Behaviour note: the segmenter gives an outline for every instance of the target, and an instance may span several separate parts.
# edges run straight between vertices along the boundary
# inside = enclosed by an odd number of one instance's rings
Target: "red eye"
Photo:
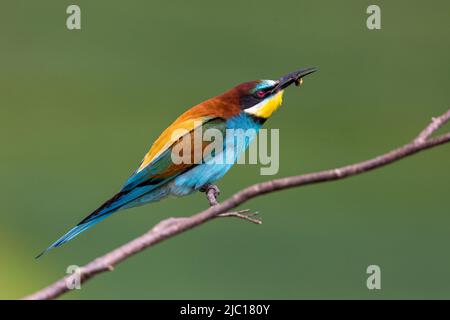
[[[257,96],[260,98],[264,97],[265,96],[265,92],[261,90],[260,90],[256,92]]]

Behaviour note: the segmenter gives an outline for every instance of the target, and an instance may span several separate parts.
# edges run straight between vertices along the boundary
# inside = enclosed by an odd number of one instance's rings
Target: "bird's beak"
[[[278,84],[276,86],[273,90],[273,92],[275,92],[283,90],[289,86],[294,83],[299,86],[302,82],[302,78],[318,70],[316,67],[308,67],[310,68],[306,68],[293,72],[292,72],[282,77],[278,80]]]

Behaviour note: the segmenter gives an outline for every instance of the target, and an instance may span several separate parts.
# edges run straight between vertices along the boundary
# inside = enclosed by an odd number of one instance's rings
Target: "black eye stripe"
[[[248,93],[241,96],[239,102],[240,102],[241,110],[250,108],[259,103],[270,96],[274,93],[273,91],[275,87],[279,84],[275,82],[273,86],[266,87],[262,87],[258,89],[253,89],[253,92],[248,92]],[[263,96],[259,96],[257,93],[261,91],[265,93],[264,94]]]
[[[266,93],[264,90],[257,90],[256,92],[256,96],[259,98],[261,98],[265,97]]]
[[[257,96],[259,91],[261,91],[265,93],[265,94],[263,98],[267,97],[269,93],[270,94],[274,92],[271,92],[277,87],[278,83],[273,84],[275,85],[269,87],[261,88],[255,91],[255,95]]]
[[[264,88],[256,90],[254,95],[255,95],[256,98],[261,99],[266,98],[269,94],[270,96],[272,89],[273,91],[273,87],[268,87],[270,88]],[[258,92],[262,92],[265,94],[261,96],[259,96]]]
[[[256,97],[253,95],[245,95],[240,98],[240,105],[242,109],[245,109],[250,108],[255,105],[259,103],[261,100],[261,99]]]

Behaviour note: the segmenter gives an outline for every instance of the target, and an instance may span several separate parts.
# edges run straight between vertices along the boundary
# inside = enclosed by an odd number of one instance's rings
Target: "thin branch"
[[[439,117],[434,117],[432,118],[432,122],[420,133],[414,141],[417,143],[422,143],[426,140],[436,131],[443,125],[450,120],[450,108],[448,111]]]
[[[252,212],[248,209],[244,209],[239,211],[223,213],[220,214],[216,217],[234,217],[248,221],[257,224],[262,224],[262,220],[258,217],[257,218],[258,212]]]
[[[339,180],[384,166],[424,150],[432,148],[442,144],[450,142],[450,132],[433,138],[429,138],[437,129],[450,119],[450,109],[445,114],[435,118],[413,141],[405,145],[380,156],[358,163],[334,169],[301,175],[272,180],[247,187],[221,203],[216,202],[217,193],[208,190],[207,195],[211,207],[190,217],[180,218],[170,218],[160,222],[145,234],[92,261],[81,268],[81,284],[101,273],[113,270],[114,266],[147,248],[151,247],[158,243],[223,215],[237,217],[236,213],[241,214],[243,212],[227,213],[232,209],[255,197],[281,190],[328,181]],[[79,274],[72,274],[61,279],[24,299],[52,299],[60,296],[70,290],[66,284],[74,282]]]

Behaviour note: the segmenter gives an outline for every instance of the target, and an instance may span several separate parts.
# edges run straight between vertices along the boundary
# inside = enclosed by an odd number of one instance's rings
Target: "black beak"
[[[291,85],[291,84],[296,83],[297,85],[301,83],[301,79],[307,75],[308,75],[317,71],[318,69],[315,67],[310,67],[308,68],[303,69],[293,72],[292,72],[280,78],[277,85],[273,90],[273,92],[279,91],[284,89]]]

